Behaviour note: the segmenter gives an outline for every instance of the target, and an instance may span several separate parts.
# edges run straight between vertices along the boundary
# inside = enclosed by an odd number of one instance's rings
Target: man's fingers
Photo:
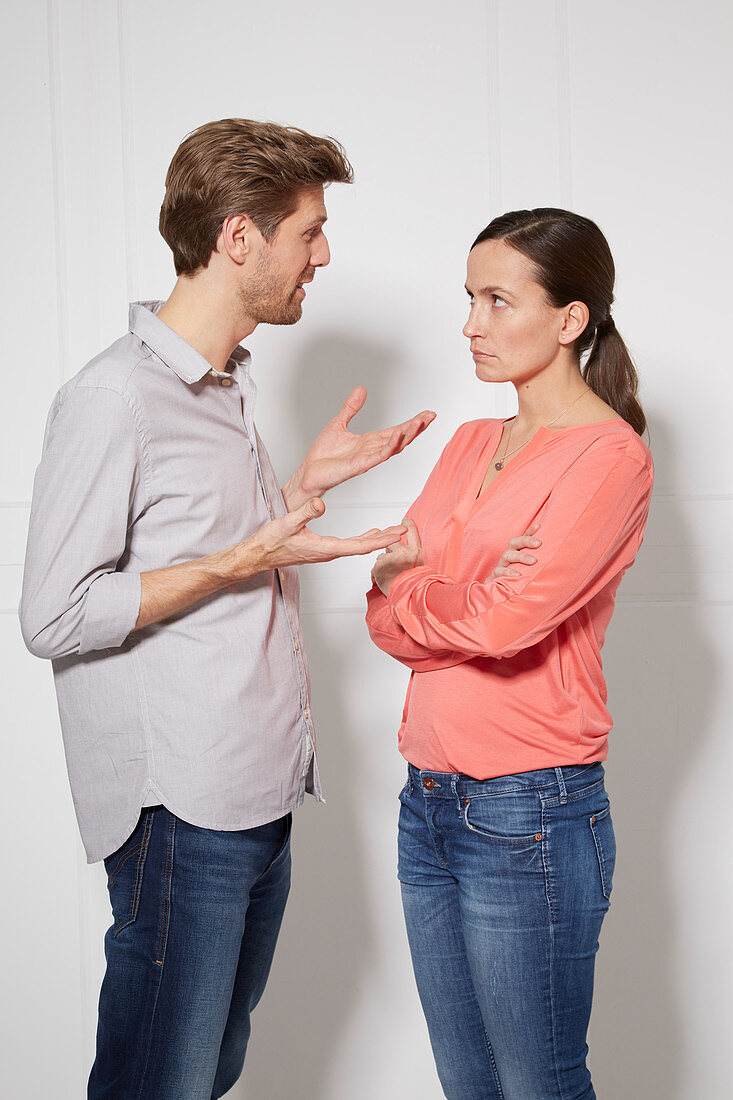
[[[409,419],[397,426],[402,436],[400,450],[402,450],[410,444],[417,436],[423,432],[436,417],[436,413],[429,410],[424,411]]]
[[[367,397],[367,392],[366,388],[362,386],[357,386],[347,398],[338,413],[336,419],[347,426],[351,420],[362,409]]]
[[[291,520],[293,534],[306,526],[307,523],[322,516],[325,512],[326,508],[324,503],[321,499],[316,497],[308,500],[298,509],[283,518]]]
[[[405,527],[401,525],[349,538],[323,538],[323,550],[328,550],[335,557],[369,554],[377,550],[382,550],[395,543],[399,542],[405,531]]]

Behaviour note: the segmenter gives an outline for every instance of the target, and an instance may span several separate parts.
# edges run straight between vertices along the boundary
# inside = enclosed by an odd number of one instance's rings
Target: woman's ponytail
[[[596,394],[626,420],[640,436],[646,429],[646,420],[641,406],[636,396],[638,388],[638,376],[632,360],[624,341],[616,327],[613,318],[609,316],[597,326],[590,354],[582,371],[585,382]]]

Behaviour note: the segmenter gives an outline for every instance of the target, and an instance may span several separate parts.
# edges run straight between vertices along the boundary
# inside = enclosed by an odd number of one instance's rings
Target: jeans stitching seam
[[[549,864],[549,854],[547,850],[547,826],[545,814],[545,806],[541,805],[541,829],[542,833],[541,850],[545,883],[545,888],[551,925],[553,928],[557,920],[554,905]]]
[[[133,905],[131,919],[136,919],[142,887],[143,876],[150,836],[152,829],[153,815],[153,811],[149,811],[146,815],[143,838],[141,842],[140,857],[138,861],[133,899]]]
[[[610,892],[607,888],[605,869],[605,859],[603,851],[603,846],[594,826],[597,815],[589,819],[589,823],[595,846],[599,868],[602,893],[607,902],[610,900]]]
[[[558,1061],[556,1016],[555,1005],[554,966],[555,938],[555,925],[551,922],[550,931],[550,943],[549,976],[551,1015],[552,1045],[552,1058],[559,1100],[564,1100],[565,1092],[562,1086]]]
[[[286,834],[281,843],[277,851],[264,871],[258,877],[254,882],[253,886],[256,886],[271,871],[275,864],[285,852],[291,837],[292,827],[292,814],[283,815],[290,819],[286,824]]]
[[[161,917],[161,924],[156,961],[158,965],[162,966],[164,962],[164,954],[167,941],[170,907],[170,899],[172,884],[172,873],[175,835],[175,816],[171,813],[170,818],[166,855],[166,861],[163,874],[164,893],[163,898],[163,911]]]
[[[159,973],[151,1014],[144,1062],[141,1072],[139,1085],[136,1100],[143,1100],[143,1092],[146,1082],[153,1039],[153,1028],[157,1013],[162,977],[162,968]],[[164,911],[167,915],[170,886],[172,880],[173,840],[175,833],[175,816],[169,811],[170,815],[169,832],[164,873],[164,886],[169,866],[171,868],[165,892],[165,900]],[[151,829],[152,831],[153,811],[150,812]]]
[[[109,877],[109,884],[110,888],[113,887],[120,872],[130,858],[140,853],[142,846],[142,841],[141,843],[132,848],[118,863],[114,870]]]
[[[499,1095],[499,1100],[504,1100],[504,1094],[499,1075],[490,1040],[486,1031],[485,1025],[483,1025],[483,1029],[488,1053],[495,1081]]]
[[[153,820],[153,813],[151,809],[145,816],[145,821],[142,838],[139,846],[133,850],[138,856],[135,881],[129,914],[125,918],[114,925],[112,933],[116,938],[122,930],[128,927],[136,920],[138,910],[146,859]],[[127,860],[129,856],[118,867],[110,881],[109,887],[111,889],[122,866]]]

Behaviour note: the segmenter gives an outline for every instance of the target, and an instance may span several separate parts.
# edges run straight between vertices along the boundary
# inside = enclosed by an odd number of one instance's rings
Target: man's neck
[[[257,324],[243,317],[233,289],[225,293],[205,272],[192,277],[182,276],[178,278],[168,299],[159,310],[157,316],[197,351],[218,371],[224,371],[235,347],[253,331]]]

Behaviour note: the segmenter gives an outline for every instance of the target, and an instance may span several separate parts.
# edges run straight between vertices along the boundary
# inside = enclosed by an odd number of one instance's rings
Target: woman
[[[445,1096],[465,1100],[586,1100],[595,1096],[585,1061],[595,953],[611,890],[616,846],[602,772],[610,726],[600,653],[619,583],[641,544],[653,479],[651,455],[639,436],[645,429],[634,367],[611,316],[615,267],[606,241],[595,223],[560,209],[511,212],[494,220],[475,240],[468,259],[469,319],[465,328],[480,381],[514,383],[519,411],[511,420],[476,420],[463,425],[452,438],[407,518],[408,535],[375,562],[367,620],[375,644],[413,669],[400,730],[400,748],[410,767],[400,799],[399,874],[414,971]]]

